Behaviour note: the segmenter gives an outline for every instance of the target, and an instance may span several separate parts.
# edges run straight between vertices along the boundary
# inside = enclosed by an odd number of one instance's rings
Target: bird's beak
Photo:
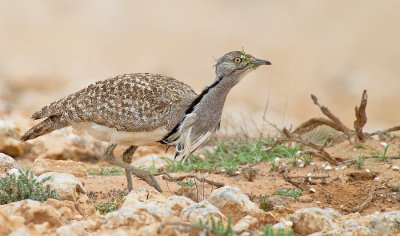
[[[270,62],[266,60],[259,59],[255,59],[255,60],[250,61],[250,64],[251,66],[256,68],[262,65],[271,65],[271,62]]]

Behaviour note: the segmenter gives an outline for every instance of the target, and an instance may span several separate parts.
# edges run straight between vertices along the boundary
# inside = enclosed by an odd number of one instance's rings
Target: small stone
[[[211,217],[213,217],[216,221],[220,220],[224,222],[226,221],[226,218],[219,209],[207,201],[206,200],[201,202],[192,204],[191,205],[184,208],[182,210],[180,218],[186,222],[197,223],[200,219],[204,222],[210,218]]]
[[[246,215],[245,217],[240,220],[233,226],[233,230],[237,231],[246,230],[254,230],[258,229],[259,225],[259,221],[257,220],[258,219],[249,215]]]
[[[365,169],[366,172],[369,173],[371,172],[370,169]]]
[[[45,178],[50,177],[52,178],[44,183],[45,186],[49,185],[51,189],[57,190],[56,191],[56,193],[59,200],[67,200],[76,201],[80,193],[85,193],[85,190],[81,182],[74,176],[70,174],[53,172],[49,172],[41,175],[38,178],[39,182]]]
[[[320,201],[316,201],[317,205],[318,204],[322,203]]]
[[[314,233],[319,232],[323,230],[328,231],[338,227],[337,221],[341,215],[341,214],[334,210],[329,208],[325,209],[317,208],[305,208],[296,211],[292,216],[293,222],[293,228],[296,234],[303,235],[308,235]]]
[[[272,213],[261,210],[254,202],[250,201],[249,197],[241,192],[237,187],[225,186],[213,191],[209,197],[209,201],[214,205],[225,215],[230,215],[232,218],[232,223],[235,224],[241,219],[247,215],[253,216],[258,219],[261,224],[267,224],[276,223],[277,221]]]
[[[331,170],[333,168],[329,165],[328,164],[325,168],[325,170]]]
[[[395,171],[399,171],[400,168],[398,167],[400,166],[394,165],[390,168]]]
[[[40,159],[36,159],[33,164],[32,170],[34,174],[38,176],[44,173],[50,172],[54,172],[65,173],[71,174],[77,177],[82,177],[87,176],[87,172],[85,164],[81,162],[78,162],[70,160],[60,160]]]
[[[313,193],[317,192],[316,191],[314,188],[310,188],[309,191]]]
[[[25,168],[15,162],[15,160],[11,157],[3,153],[0,153],[0,174],[2,174],[6,172],[8,170],[15,168],[20,170],[25,171]]]

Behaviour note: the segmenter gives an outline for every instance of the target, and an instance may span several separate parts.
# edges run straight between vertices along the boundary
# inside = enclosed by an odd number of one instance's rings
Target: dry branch
[[[358,206],[353,208],[352,211],[354,213],[362,211],[368,207],[370,203],[374,200],[375,196],[375,191],[371,191],[369,196],[367,200],[362,203],[362,204]]]
[[[291,184],[297,188],[302,190],[305,191],[305,190],[301,184],[294,181],[287,175],[287,169],[283,169],[278,173],[280,173],[285,181]]]
[[[340,130],[340,127],[332,121],[324,118],[313,118],[303,123],[296,128],[293,132],[294,134],[298,134],[300,135],[308,132],[314,129],[319,126],[324,125],[330,126],[331,127],[337,130]]]
[[[371,136],[376,135],[383,135],[391,132],[400,131],[400,126],[394,126],[394,127],[381,131],[376,131],[372,133],[370,133]]]
[[[198,180],[199,181],[204,183],[204,182],[209,184],[218,188],[225,186],[223,183],[215,182],[217,181],[208,180],[204,178],[202,178],[192,174],[184,175],[185,176],[174,177],[168,174],[169,173],[164,173],[164,176],[163,174],[162,179],[172,182],[182,181],[183,180],[187,178],[194,178]]]
[[[358,108],[356,105],[355,109],[355,113],[356,119],[354,122],[354,127],[357,139],[359,140],[357,141],[363,142],[365,141],[365,137],[363,132],[362,131],[362,130],[365,125],[367,121],[366,108],[368,95],[367,97],[367,91],[365,90],[364,89],[361,100],[360,105]]]
[[[350,129],[345,126],[340,120],[340,119],[333,114],[327,107],[327,106],[323,104],[319,104],[318,101],[317,97],[315,95],[311,95],[312,101],[313,99],[314,104],[318,106],[324,115],[325,114],[337,127],[338,128],[332,127],[338,130],[343,132],[344,134],[349,135],[350,133]]]
[[[302,144],[310,147],[316,150],[317,150],[318,155],[328,162],[333,165],[338,165],[338,161],[327,152],[325,151],[324,147],[316,144],[310,141],[302,139],[298,137],[296,137],[285,128],[283,128],[283,134],[288,138],[283,140],[291,142],[301,143]]]

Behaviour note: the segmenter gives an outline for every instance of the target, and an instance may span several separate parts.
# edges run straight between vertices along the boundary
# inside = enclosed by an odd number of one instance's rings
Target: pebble
[[[394,166],[393,165],[391,169],[395,171],[399,171],[400,167],[399,169],[399,166],[395,165]]]
[[[368,169],[364,170],[368,173],[370,173],[370,170]]]
[[[333,168],[329,165],[328,164],[325,168],[325,170],[331,170]]]
[[[343,166],[339,169],[343,170],[347,167],[345,166]]]

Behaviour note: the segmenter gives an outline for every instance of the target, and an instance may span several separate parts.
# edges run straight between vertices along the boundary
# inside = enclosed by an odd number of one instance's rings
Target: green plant
[[[273,205],[268,201],[268,196],[266,193],[263,197],[261,204],[261,209],[266,212],[267,211],[271,210],[273,209]]]
[[[373,158],[377,158],[382,161],[389,160],[391,157],[387,152],[390,146],[390,145],[384,142],[381,142],[381,146],[383,146],[383,151],[377,149],[370,146],[366,144],[361,143],[357,144],[355,144],[355,148],[366,148],[375,151],[375,155],[370,156]]]
[[[91,175],[102,175],[106,176],[117,175],[121,175],[125,174],[125,171],[122,169],[115,167],[111,167],[113,168],[101,168],[101,171],[99,172],[92,168],[87,169],[88,174]]]
[[[117,196],[114,198],[113,198],[112,202],[109,202],[98,205],[96,205],[96,210],[97,210],[103,215],[116,210],[120,201],[129,193],[120,190],[117,192]]]
[[[298,197],[302,195],[303,193],[303,191],[299,189],[280,189],[278,190],[273,194],[278,195],[294,197]]]
[[[278,229],[275,233],[272,225],[267,225],[263,227],[261,227],[261,232],[260,236],[292,236],[293,234],[293,230],[289,230],[286,233],[284,229]]]
[[[354,165],[355,163],[356,168],[361,169],[365,164],[366,157],[360,154],[359,154],[357,158],[354,161]]]
[[[196,185],[196,183],[194,181],[190,180],[186,181],[181,181],[177,182],[178,185],[192,187]]]
[[[26,171],[18,170],[20,174],[6,174],[6,176],[0,179],[0,204],[5,204],[26,199],[30,199],[38,201],[45,201],[49,198],[57,199],[56,192],[55,190],[51,189],[49,185],[43,186],[45,182],[51,179],[51,176],[38,181],[31,170],[27,169]]]
[[[219,141],[220,140],[215,140],[215,149],[206,151],[203,158],[196,155],[192,155],[184,162],[171,160],[167,158],[162,158],[169,164],[168,171],[175,172],[187,172],[203,170],[214,171],[223,169],[228,172],[231,173],[237,170],[240,164],[251,164],[263,161],[271,161],[277,157],[292,157],[296,155],[296,152],[300,151],[300,146],[296,145],[292,147],[283,145],[275,145],[272,149],[265,151],[266,148],[272,146],[275,140],[268,138],[260,138],[256,139],[235,139]]]
[[[217,220],[219,221],[217,223],[213,217],[211,217],[204,222],[200,219],[198,223],[193,226],[195,226],[203,228],[205,228],[213,233],[214,235],[219,236],[233,236],[234,234],[234,230],[232,229],[231,220],[231,216],[229,216],[227,225],[225,227],[221,220]],[[211,221],[211,226],[210,223],[210,219]]]

